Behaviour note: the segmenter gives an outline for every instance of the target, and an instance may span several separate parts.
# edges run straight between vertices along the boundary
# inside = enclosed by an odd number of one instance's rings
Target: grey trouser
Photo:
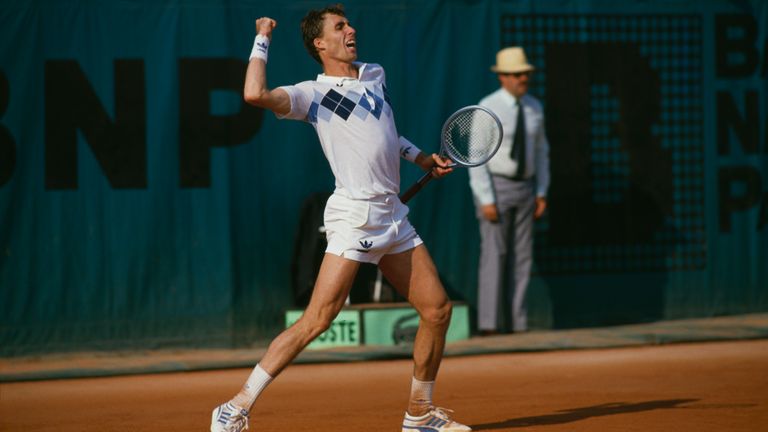
[[[534,181],[514,181],[498,176],[492,176],[500,222],[490,222],[484,218],[478,205],[477,213],[479,221],[481,240],[481,248],[478,275],[478,330],[499,330],[499,312],[509,307],[513,331],[527,331],[526,291],[528,287],[532,262],[533,226],[533,215],[535,207]]]

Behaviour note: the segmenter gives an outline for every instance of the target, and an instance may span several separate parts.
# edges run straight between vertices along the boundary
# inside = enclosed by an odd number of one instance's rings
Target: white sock
[[[255,401],[261,393],[273,379],[268,373],[257,364],[241,390],[232,400],[233,404],[250,412],[250,410]]]
[[[417,407],[426,409],[432,406],[432,395],[435,383],[435,381],[421,381],[413,377],[409,405],[409,410]]]

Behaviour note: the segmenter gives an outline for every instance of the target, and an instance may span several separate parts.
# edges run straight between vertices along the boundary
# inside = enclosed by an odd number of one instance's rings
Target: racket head
[[[471,105],[460,109],[451,115],[444,123],[441,134],[441,153],[449,158],[456,164],[467,167],[474,167],[484,164],[494,156],[501,144],[503,132],[501,123],[497,116],[487,108],[477,105]]]

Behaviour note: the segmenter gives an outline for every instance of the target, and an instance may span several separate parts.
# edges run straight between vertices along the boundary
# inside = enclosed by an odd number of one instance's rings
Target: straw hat
[[[520,47],[508,47],[499,51],[496,56],[496,65],[493,65],[490,69],[495,73],[512,73],[532,71],[536,68],[528,63],[524,50]]]

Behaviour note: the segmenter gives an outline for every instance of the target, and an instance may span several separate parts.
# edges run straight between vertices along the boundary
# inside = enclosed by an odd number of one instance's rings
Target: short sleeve
[[[313,92],[312,87],[305,82],[290,86],[283,86],[279,88],[284,90],[289,95],[290,101],[290,111],[284,115],[276,115],[280,119],[306,120],[313,101]]]

